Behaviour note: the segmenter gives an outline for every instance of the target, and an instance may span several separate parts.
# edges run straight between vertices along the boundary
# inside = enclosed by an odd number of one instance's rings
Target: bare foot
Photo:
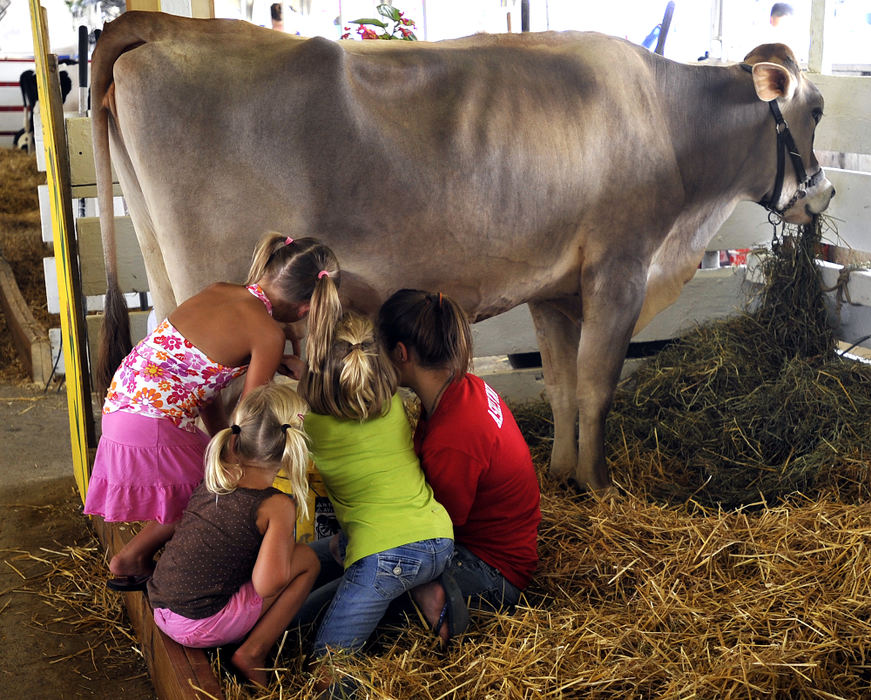
[[[258,658],[247,655],[243,650],[243,647],[239,647],[231,657],[231,663],[240,674],[253,683],[263,688],[268,687],[269,677],[265,667],[265,658]]]
[[[445,591],[439,582],[435,580],[412,589],[412,597],[429,623],[431,630],[437,624],[446,601]],[[444,646],[449,640],[449,629],[446,620],[439,628],[437,632]]]

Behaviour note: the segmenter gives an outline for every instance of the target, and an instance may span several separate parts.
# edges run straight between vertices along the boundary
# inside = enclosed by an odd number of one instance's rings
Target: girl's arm
[[[254,332],[252,339],[251,355],[241,395],[243,397],[253,389],[272,380],[282,362],[285,343],[285,336],[282,327],[270,319],[268,325],[264,324],[259,332]]]
[[[292,499],[284,494],[275,494],[262,502],[258,510],[257,527],[264,535],[252,574],[252,582],[257,593],[264,599],[277,595],[285,588],[292,577],[292,568],[291,564],[295,545],[294,538],[294,528],[296,516],[296,508]]]
[[[212,437],[218,432],[228,426],[228,421],[221,396],[219,394],[209,403],[201,407],[199,413],[208,434]]]

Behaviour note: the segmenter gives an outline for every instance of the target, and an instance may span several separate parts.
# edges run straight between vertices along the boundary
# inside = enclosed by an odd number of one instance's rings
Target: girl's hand
[[[297,380],[301,379],[302,373],[305,367],[305,363],[296,355],[284,355],[278,369],[279,374]]]
[[[283,326],[283,330],[286,340],[290,342],[291,344],[293,354],[299,356],[301,353],[301,340],[305,335],[306,328],[304,320],[303,322],[297,321],[297,322],[285,324]]]

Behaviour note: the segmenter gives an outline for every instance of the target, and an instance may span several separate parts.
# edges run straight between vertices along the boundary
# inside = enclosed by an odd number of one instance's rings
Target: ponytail
[[[308,319],[308,335],[306,343],[307,366],[315,373],[321,372],[332,347],[335,328],[342,315],[342,307],[337,288],[332,278],[328,275],[323,275],[319,273],[311,297],[311,301]]]
[[[302,417],[298,418],[298,427],[291,424],[283,424],[282,429],[285,436],[285,444],[281,459],[282,468],[290,484],[291,491],[295,498],[298,516],[304,520],[309,517],[308,508],[308,502],[309,484],[307,470],[309,459],[307,436],[302,429]]]
[[[220,431],[211,439],[206,452],[205,486],[211,492],[219,495],[230,493],[236,489],[244,472],[242,464],[265,468],[283,469],[289,481],[299,515],[305,518],[308,514],[308,452],[307,437],[303,431],[303,420],[308,408],[300,396],[287,385],[270,383],[257,387],[241,399],[233,414],[231,427]]]
[[[456,379],[471,370],[473,352],[471,330],[466,314],[454,300],[440,293],[429,293],[421,290],[403,289],[393,294],[382,306],[378,315],[379,336],[387,351],[391,353],[400,341],[409,349],[413,349],[422,367],[429,369],[450,369]]]
[[[299,390],[315,413],[362,421],[387,412],[398,385],[398,372],[376,340],[373,322],[364,316],[350,311],[330,326],[330,343],[322,345],[319,349],[323,359],[320,364],[315,364],[311,356],[299,384]],[[313,320],[310,316],[309,327],[312,328]]]
[[[204,480],[206,488],[213,493],[221,495],[230,493],[235,490],[243,474],[241,466],[228,460],[229,455],[228,450],[229,444],[233,434],[231,429],[227,428],[220,431],[212,438],[207,447],[205,458],[205,471]]]

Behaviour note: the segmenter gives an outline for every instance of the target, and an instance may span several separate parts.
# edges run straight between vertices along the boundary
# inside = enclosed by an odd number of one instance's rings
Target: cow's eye
[[[823,115],[823,110],[818,108],[812,111],[812,116],[816,125],[819,123]]]

